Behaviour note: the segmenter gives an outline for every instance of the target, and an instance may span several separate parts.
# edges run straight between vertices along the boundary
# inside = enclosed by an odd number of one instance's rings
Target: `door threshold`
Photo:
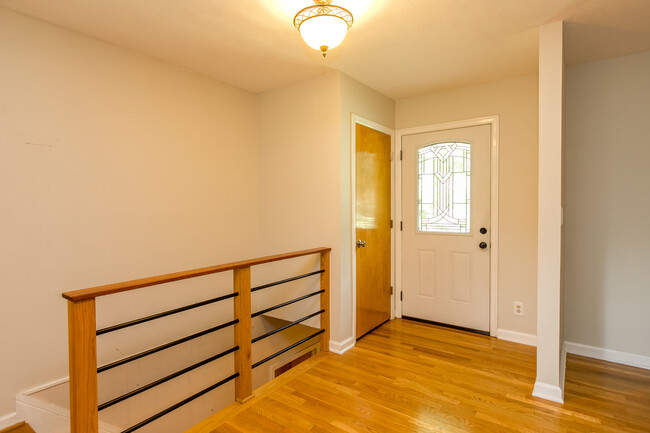
[[[407,316],[402,316],[402,319],[434,325],[453,329],[477,334],[486,336],[490,335],[489,331],[485,331],[464,327],[449,324],[418,318]]]

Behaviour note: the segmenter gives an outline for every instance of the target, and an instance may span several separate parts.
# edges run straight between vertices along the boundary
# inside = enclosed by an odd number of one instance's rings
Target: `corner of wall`
[[[533,346],[537,346],[537,336],[533,334],[529,334],[510,330],[504,329],[497,329],[497,338],[507,341],[513,342],[526,345]]]
[[[329,351],[340,355],[344,353],[353,347],[354,347],[356,342],[354,337],[350,337],[342,341],[336,341],[330,340]]]
[[[539,50],[539,110],[538,237],[538,295],[537,332],[538,336],[537,355],[537,376],[533,395],[553,401],[563,402],[564,373],[562,328],[561,316],[562,292],[562,276],[561,272],[562,254],[562,171],[563,157],[562,152],[563,142],[564,60],[563,55],[564,41],[563,22],[558,21],[540,27]]]
[[[2,429],[7,428],[25,420],[18,416],[17,412],[13,412],[2,416],[0,416],[0,429]]]
[[[564,344],[564,352],[590,358],[636,367],[650,370],[650,357],[636,354],[618,351],[605,348],[586,345],[573,342],[565,341]]]
[[[555,402],[562,404],[564,403],[564,393],[563,389],[558,386],[552,385],[537,381],[534,386],[534,389],[532,395],[536,397]]]

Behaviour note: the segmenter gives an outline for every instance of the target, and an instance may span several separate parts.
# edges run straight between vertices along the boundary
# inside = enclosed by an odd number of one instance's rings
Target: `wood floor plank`
[[[23,421],[9,427],[0,430],[0,433],[34,433],[34,431],[29,424],[27,424]]]
[[[488,337],[405,320],[392,320],[358,341],[356,346],[343,355],[320,354],[315,362],[307,361],[256,392],[253,399],[240,406],[233,406],[186,433],[274,433],[390,433],[435,432],[454,433],[475,432],[504,433],[650,433],[650,371],[571,355],[567,359],[565,405],[531,397],[536,371],[536,348]]]
[[[459,416],[463,419],[472,418],[472,412],[483,412],[481,419],[488,420],[486,413],[492,413],[507,409],[511,411],[509,419],[514,422],[498,423],[503,427],[507,425],[514,431],[528,431],[525,426],[531,422],[527,418],[534,413],[534,408],[517,404],[513,401],[509,401],[504,397],[510,388],[503,388],[502,393],[484,392],[480,393],[480,389],[470,382],[457,385],[451,383],[451,374],[447,377],[438,377],[415,371],[406,371],[403,365],[398,366],[401,378],[400,382],[392,381],[387,381],[377,374],[366,374],[361,370],[356,370],[350,366],[337,365],[329,372],[323,371],[329,366],[327,362],[319,364],[318,369],[313,369],[321,376],[329,375],[328,380],[333,381],[340,381],[342,377],[354,377],[358,390],[365,385],[371,387],[375,385],[381,389],[374,397],[389,407],[395,402],[386,394],[382,394],[381,390],[392,389],[391,394],[397,394],[409,400],[409,404],[400,410],[408,410],[408,406],[418,409],[422,407],[435,408],[436,417],[440,419],[452,419]],[[562,431],[560,427],[556,427],[551,423],[546,423],[544,427],[546,431]],[[543,419],[536,420],[536,424],[544,424]],[[368,395],[360,395],[360,397],[368,399]],[[455,396],[453,400],[449,395]]]

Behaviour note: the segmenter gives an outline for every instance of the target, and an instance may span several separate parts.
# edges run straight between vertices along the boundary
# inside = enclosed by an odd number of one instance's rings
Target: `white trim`
[[[533,334],[522,333],[520,332],[502,329],[497,329],[497,338],[507,341],[518,343],[531,346],[537,346],[537,336]]]
[[[70,415],[69,409],[57,405],[51,402],[34,397],[35,394],[69,382],[69,377],[65,377],[43,384],[25,391],[16,396],[16,408],[19,416],[14,423],[25,420],[35,431],[47,433],[66,431],[61,429],[65,426],[69,425]],[[119,433],[122,429],[99,420],[99,433]],[[0,420],[0,428],[4,428],[2,424],[2,420]]]
[[[18,416],[16,412],[13,412],[0,417],[0,429],[4,429],[5,428],[10,427],[24,420]]]
[[[548,384],[540,382],[535,382],[534,389],[532,394],[533,396],[563,404],[564,403],[563,394],[563,390],[558,386]]]
[[[69,431],[70,419],[70,411],[53,403],[41,400],[37,398],[26,395],[18,395],[16,404],[18,412],[33,429],[40,433],[57,433]],[[100,420],[98,423],[99,433],[120,433],[123,429],[104,422]]]
[[[34,388],[22,392],[16,396],[16,408],[20,409],[20,416],[17,411],[0,417],[0,430],[14,425],[22,421],[27,421],[25,411],[29,416],[29,411],[25,410],[24,405],[28,402],[36,401],[31,397],[31,395],[51,388],[69,381],[69,377],[65,377],[38,386]],[[67,416],[69,419],[69,414]]]
[[[31,389],[25,391],[20,394],[28,396],[33,394],[39,392],[46,390],[70,381],[68,376],[43,384]]]
[[[491,335],[495,335],[498,328],[498,323],[497,319],[498,311],[498,269],[499,227],[498,223],[499,219],[498,207],[499,201],[498,193],[499,189],[499,139],[500,135],[499,124],[499,116],[493,116],[489,123],[491,126],[491,150],[490,154],[491,162],[491,180],[490,217],[491,225],[490,248],[490,325]]]
[[[27,422],[33,422],[37,419],[43,418],[43,412],[46,418],[50,415],[69,420],[70,418],[70,410],[49,401],[44,400],[25,394],[20,394],[16,396],[16,402],[18,411],[24,416]],[[33,424],[32,427],[37,429],[37,424]]]
[[[402,221],[402,172],[401,155],[402,147],[401,143],[403,133],[396,130],[394,158],[395,162],[395,224],[394,224],[396,236],[395,237],[395,260],[394,309],[394,314],[396,318],[402,318],[402,302],[401,298],[402,288],[402,232],[400,228]]]
[[[330,341],[329,349],[331,353],[335,353],[341,355],[350,349],[355,346],[356,339],[352,336],[340,342]]]
[[[612,362],[631,366],[646,369],[650,369],[650,357],[608,349],[591,346],[566,341],[564,345],[566,352],[577,355]]]
[[[395,181],[396,177],[395,172],[395,167],[399,165],[394,163],[398,156],[395,150],[395,131],[387,127],[352,113],[351,118],[350,141],[350,228],[352,241],[350,246],[351,250],[351,269],[352,315],[352,328],[353,336],[356,336],[356,234],[356,134],[356,125],[359,124],[383,133],[389,135],[391,139],[391,152],[393,156],[391,160],[391,218],[396,222],[395,211],[396,207]],[[395,272],[396,254],[396,223],[391,231],[391,283],[394,289],[391,298],[391,319],[395,319],[395,305],[397,297],[394,295],[397,293]],[[349,349],[351,346],[339,353],[342,353]],[[348,342],[347,338],[344,342]]]
[[[497,336],[498,324],[498,278],[499,220],[498,207],[499,199],[498,195],[499,187],[499,115],[485,117],[412,128],[401,129],[396,131],[396,156],[402,148],[402,136],[475,126],[486,125],[491,125],[490,166],[490,188],[491,192],[490,203],[490,302],[490,336]],[[396,285],[395,293],[402,288],[402,233],[400,232],[396,238]],[[396,164],[396,222],[402,221],[402,179],[401,164]],[[402,303],[396,296],[396,317],[402,317]]]

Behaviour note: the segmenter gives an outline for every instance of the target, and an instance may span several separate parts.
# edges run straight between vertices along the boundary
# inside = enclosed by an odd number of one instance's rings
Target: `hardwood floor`
[[[242,405],[235,404],[193,428],[187,433],[298,432],[584,432],[650,432],[650,371],[570,355],[567,360],[565,405],[531,397],[535,376],[535,348],[492,338],[405,320],[394,320],[382,326],[359,341],[355,347],[343,355],[319,354],[256,391],[253,399]]]

